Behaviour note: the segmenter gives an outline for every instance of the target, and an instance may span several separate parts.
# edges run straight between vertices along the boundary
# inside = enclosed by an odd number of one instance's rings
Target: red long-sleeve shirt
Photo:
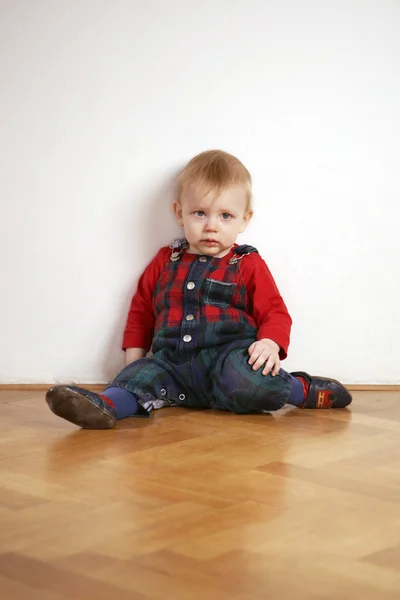
[[[197,267],[204,267],[204,274],[197,277],[194,297],[196,310],[192,299],[190,306],[193,314],[189,315],[193,325],[203,327],[208,323],[214,323],[220,320],[238,322],[245,322],[256,330],[256,339],[270,338],[280,346],[280,359],[286,358],[290,339],[291,318],[267,265],[256,251],[242,257],[233,270],[229,262],[239,245],[235,244],[228,254],[221,258],[205,257],[184,252],[172,270],[170,257],[171,247],[162,247],[143,272],[139,280],[136,292],[132,299],[123,338],[123,349],[134,347],[149,350],[155,333],[163,328],[173,328],[179,336],[180,326],[186,323],[187,306],[185,306],[185,291],[196,260],[202,264]]]

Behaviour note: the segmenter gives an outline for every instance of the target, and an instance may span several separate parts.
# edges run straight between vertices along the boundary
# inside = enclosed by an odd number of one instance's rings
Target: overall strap
[[[258,250],[254,247],[249,245],[243,244],[235,248],[233,256],[228,260],[228,264],[235,264],[246,256],[254,252],[258,253]]]
[[[186,238],[176,238],[170,246],[169,246],[171,250],[170,259],[171,262],[175,262],[180,259],[182,253],[189,245]],[[245,256],[254,252],[259,252],[256,248],[250,245],[243,244],[238,246],[235,248],[233,256],[228,260],[228,264],[235,264]]]
[[[176,238],[170,246],[169,246],[172,251],[170,255],[170,261],[173,262],[177,261],[180,257],[185,248],[187,248],[188,244],[186,238]]]

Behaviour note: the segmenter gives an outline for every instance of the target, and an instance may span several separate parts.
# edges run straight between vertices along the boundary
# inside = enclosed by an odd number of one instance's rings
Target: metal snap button
[[[201,256],[199,259],[199,262],[203,262],[201,263],[207,262],[207,258],[205,256]]]
[[[184,399],[185,401],[185,393],[184,395],[183,393],[179,395],[179,400],[183,401]]]
[[[165,389],[161,389],[161,395],[164,395],[162,396],[166,395],[166,390]]]
[[[192,340],[192,336],[190,335],[186,335],[183,337],[183,341],[186,342],[190,342]]]
[[[193,282],[189,282],[187,285],[187,289],[191,290],[195,288],[195,283]]]
[[[186,320],[189,321],[193,320],[194,319],[194,315],[190,314],[189,313],[186,317]]]

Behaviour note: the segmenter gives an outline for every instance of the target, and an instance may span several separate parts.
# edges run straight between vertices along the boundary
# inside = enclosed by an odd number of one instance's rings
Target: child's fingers
[[[255,349],[253,353],[253,355],[250,360],[253,362],[249,363],[253,365],[253,367],[254,371],[258,371],[259,368],[263,366],[268,357],[268,350],[259,350]]]
[[[271,355],[265,366],[263,371],[263,375],[267,375],[271,370],[271,375],[274,376],[278,374],[280,369],[280,361],[278,357],[273,357],[275,356]]]
[[[267,361],[264,368],[262,372],[263,375],[267,375],[271,370],[274,366],[275,360],[273,356],[271,355]]]
[[[271,374],[273,375],[271,376],[275,376],[279,373],[280,369],[280,361],[278,358],[275,362],[275,364]]]
[[[256,347],[256,343],[254,342],[249,346],[248,351],[250,355],[249,364],[253,364],[257,357],[254,355],[254,351]]]
[[[249,364],[252,365],[262,354],[262,353],[266,350],[254,344],[249,348],[250,355]],[[254,346],[253,348],[251,347]]]

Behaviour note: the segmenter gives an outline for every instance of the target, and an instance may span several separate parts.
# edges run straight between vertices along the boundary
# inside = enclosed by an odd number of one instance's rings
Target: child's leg
[[[270,374],[264,376],[261,369],[255,372],[248,363],[249,358],[247,341],[240,341],[227,346],[220,354],[216,360],[212,375],[213,381],[213,393],[215,400],[215,407],[240,413],[278,410],[288,403],[304,408],[342,408],[351,403],[351,395],[340,383],[334,380],[310,376],[306,373],[300,372],[292,375],[281,369],[278,375],[274,377]]]
[[[149,417],[153,406],[153,401],[169,403],[182,396],[182,383],[178,381],[172,369],[164,361],[153,358],[145,358],[134,362],[123,369],[109,386],[101,393],[96,393],[77,386],[55,386],[46,393],[46,400],[51,410],[57,415],[81,427],[89,429],[108,429],[113,427],[117,420],[129,417]]]
[[[275,411],[283,407],[289,398],[292,387],[291,376],[281,369],[278,375],[274,377],[270,375],[263,376],[260,370],[255,372],[248,363],[249,357],[248,348],[253,341],[241,340],[228,345],[220,352],[214,364],[211,375],[213,386],[214,408],[226,410],[242,414],[254,412],[269,411]]]

